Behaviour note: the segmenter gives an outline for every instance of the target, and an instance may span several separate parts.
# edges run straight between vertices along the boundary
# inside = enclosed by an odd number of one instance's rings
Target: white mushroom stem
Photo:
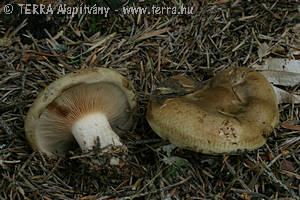
[[[122,144],[119,137],[112,129],[107,118],[104,114],[100,113],[92,113],[94,114],[89,114],[75,122],[72,128],[72,133],[80,147],[83,151],[90,150],[94,147],[99,137],[100,147],[103,148],[109,145],[113,145],[117,146]]]

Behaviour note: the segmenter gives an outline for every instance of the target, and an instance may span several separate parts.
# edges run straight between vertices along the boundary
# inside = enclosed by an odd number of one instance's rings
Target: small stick
[[[147,139],[149,140],[144,140],[134,141],[126,143],[126,144],[131,145],[135,145],[146,144],[160,142],[164,140],[160,139]]]
[[[252,162],[256,164],[256,165],[261,167],[266,174],[276,183],[277,183],[283,188],[287,191],[294,197],[298,200],[300,200],[300,198],[295,193],[292,189],[290,189],[278,179],[276,177],[269,169],[268,170],[266,164],[262,163],[263,165],[264,166],[258,165],[258,162],[256,161],[250,156],[246,153],[245,152],[246,157]]]
[[[13,131],[12,130],[8,125],[2,118],[1,116],[0,118],[0,128],[4,130],[8,135],[13,135]]]
[[[138,41],[150,38],[152,37],[161,35],[165,33],[171,29],[167,27],[165,27],[165,28],[153,31],[153,32],[146,33],[141,36],[140,37],[135,40]]]
[[[190,175],[189,177],[188,177],[181,181],[171,185],[167,186],[164,187],[156,190],[143,193],[138,193],[128,198],[129,197],[124,197],[124,199],[130,199],[130,200],[134,198],[145,196],[151,194],[157,193],[163,191],[168,190],[176,186],[181,185],[188,181],[191,177]],[[143,189],[157,177],[155,175],[154,179],[150,180],[150,182],[143,188],[141,189]],[[159,175],[160,175],[160,173],[156,174]]]

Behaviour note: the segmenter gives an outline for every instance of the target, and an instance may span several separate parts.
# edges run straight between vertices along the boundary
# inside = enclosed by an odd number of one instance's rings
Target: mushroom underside
[[[68,150],[70,145],[74,142],[74,134],[77,135],[75,138],[80,147],[84,150],[91,149],[99,141],[101,148],[110,145],[120,145],[119,136],[115,133],[121,133],[130,127],[131,117],[130,108],[126,97],[123,91],[117,86],[111,83],[106,82],[90,83],[86,83],[68,89],[48,105],[41,115],[38,123],[36,127],[35,134],[37,142],[37,146],[44,152],[48,154],[63,154]],[[94,136],[86,136],[91,133]],[[79,136],[82,135],[81,140]]]

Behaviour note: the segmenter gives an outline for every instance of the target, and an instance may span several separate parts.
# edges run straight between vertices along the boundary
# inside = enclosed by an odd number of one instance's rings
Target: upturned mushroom
[[[98,143],[101,148],[111,145],[122,145],[118,134],[122,133],[130,128],[132,123],[132,113],[136,105],[136,100],[133,88],[129,81],[118,72],[114,70],[105,68],[90,68],[71,73],[53,82],[40,93],[29,110],[25,122],[25,130],[27,139],[34,149],[52,156],[65,153],[68,149],[70,144],[75,140],[83,151],[90,150]]]
[[[241,67],[239,68],[229,68],[219,73],[214,77],[204,82],[202,86],[191,81],[186,81],[186,77],[178,77],[172,78],[177,84],[175,88],[162,87],[158,87],[148,104],[147,117],[148,122],[153,130],[161,137],[180,147],[208,154],[236,153],[240,150],[253,150],[262,146],[279,121],[279,114],[276,96],[272,87],[265,77],[258,72],[249,70],[248,68]]]

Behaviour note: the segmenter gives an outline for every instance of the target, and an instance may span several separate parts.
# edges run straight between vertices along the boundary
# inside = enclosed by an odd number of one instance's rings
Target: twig
[[[128,145],[135,145],[146,144],[160,142],[164,140],[161,139],[147,139],[149,140],[144,140],[134,141],[126,143]]]
[[[164,33],[165,33],[171,29],[167,27],[166,27],[162,29],[161,29],[148,33],[143,34],[143,35],[136,39],[136,41],[138,41],[150,38],[156,36],[158,36]]]
[[[157,175],[152,178],[146,185],[143,185],[145,186],[138,191],[137,192],[137,193],[131,196],[130,199],[133,199],[142,195],[141,192],[149,185],[154,182],[155,179],[159,177],[162,173],[162,171],[160,171]]]
[[[145,196],[149,194],[152,194],[163,191],[168,190],[176,186],[181,185],[183,184],[191,178],[191,176],[190,176],[185,179],[181,181],[171,185],[155,190],[155,191],[143,193],[138,196],[135,197],[138,197]]]
[[[151,194],[157,193],[162,191],[169,190],[172,188],[177,187],[175,186],[181,185],[188,181],[191,177],[192,176],[190,176],[185,179],[174,184],[164,187],[161,188],[153,191],[137,194],[137,193],[134,195],[130,197],[120,197],[119,200],[126,200],[130,199],[130,200],[134,198],[141,197]],[[98,199],[101,200],[109,199],[112,197],[110,196],[105,196]],[[150,182],[154,179],[152,179],[149,183],[152,183]],[[159,172],[158,176],[160,174]],[[148,185],[147,183],[146,187]]]
[[[266,164],[262,162],[262,164],[265,166],[260,165],[259,163],[246,153],[245,152],[246,157],[252,162],[256,164],[256,166],[258,166],[263,169],[264,172],[276,183],[287,191],[294,197],[298,200],[300,200],[299,196],[297,195],[296,194],[292,189],[290,189],[278,179],[276,177],[269,169],[268,170]]]
[[[1,128],[9,135],[13,135],[13,131],[12,130],[5,121],[5,119],[4,121],[0,115],[0,128]]]
[[[249,192],[253,192],[252,191],[245,183],[241,178],[239,178],[233,167],[228,163],[226,159],[224,159],[224,161],[229,171],[232,175],[236,177],[236,178],[244,188],[246,190]]]

